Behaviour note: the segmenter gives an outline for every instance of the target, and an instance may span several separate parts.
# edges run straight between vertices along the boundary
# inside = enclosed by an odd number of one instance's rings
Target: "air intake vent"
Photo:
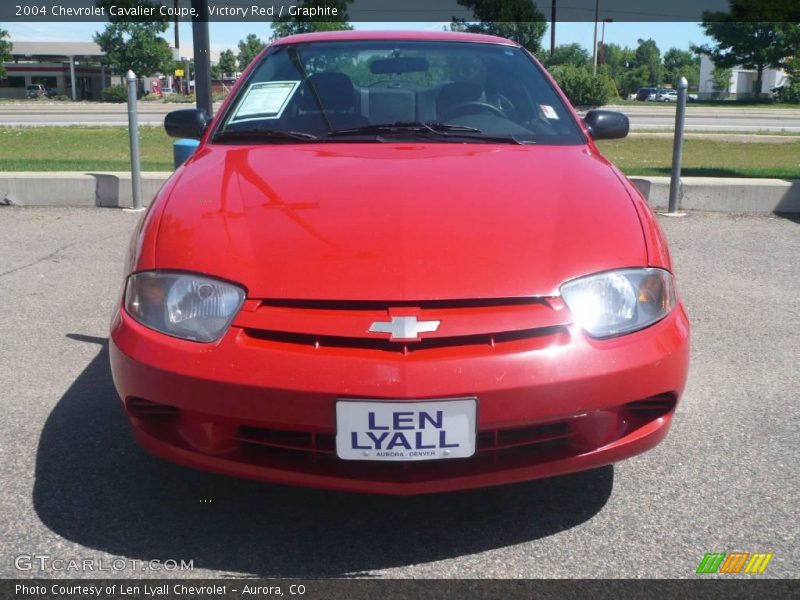
[[[666,414],[672,411],[676,404],[676,399],[674,395],[670,394],[664,394],[655,396],[642,400],[632,402],[625,405],[624,408],[637,414],[653,418]]]
[[[126,405],[129,412],[136,417],[152,419],[156,418],[163,419],[175,417],[179,414],[180,410],[175,407],[146,400],[141,398],[132,397],[127,400]]]
[[[335,440],[333,435],[308,432],[289,431],[248,427],[241,427],[233,438],[241,443],[285,450],[315,453],[319,452],[329,454],[335,453]]]

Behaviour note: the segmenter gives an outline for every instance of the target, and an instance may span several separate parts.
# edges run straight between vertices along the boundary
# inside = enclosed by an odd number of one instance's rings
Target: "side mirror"
[[[212,118],[206,110],[202,109],[185,109],[170,112],[166,115],[164,123],[166,132],[169,136],[179,138],[201,139],[206,129]]]
[[[593,139],[597,140],[606,139],[617,139],[627,137],[629,130],[629,120],[627,116],[621,112],[597,109],[589,111],[583,119]]]

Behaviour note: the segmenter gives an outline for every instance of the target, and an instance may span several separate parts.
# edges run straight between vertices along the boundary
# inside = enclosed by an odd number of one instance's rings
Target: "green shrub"
[[[798,80],[792,81],[788,84],[778,88],[774,89],[776,99],[781,102],[800,104],[800,78],[796,79]]]
[[[126,86],[115,86],[106,88],[103,92],[103,101],[115,103],[126,103],[128,99],[128,92]]]
[[[193,94],[188,95],[180,94],[172,94],[174,95],[165,96],[164,101],[170,103],[189,103],[194,104],[196,101],[196,96]]]
[[[619,96],[613,80],[607,75],[602,73],[594,75],[586,68],[569,65],[558,65],[549,70],[552,75],[574,106],[599,106],[608,103],[610,99]]]

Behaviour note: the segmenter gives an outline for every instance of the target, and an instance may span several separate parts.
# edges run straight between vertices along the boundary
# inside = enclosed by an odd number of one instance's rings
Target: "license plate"
[[[377,401],[341,400],[336,403],[336,446],[338,458],[348,460],[389,461],[414,461],[471,457],[475,451],[477,398],[461,398],[452,400],[391,402]]]

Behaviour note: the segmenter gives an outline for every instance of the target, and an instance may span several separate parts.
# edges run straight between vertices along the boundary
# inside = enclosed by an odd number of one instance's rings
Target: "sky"
[[[681,22],[674,23],[656,22],[612,22],[605,25],[605,42],[636,48],[638,38],[653,38],[663,53],[671,47],[687,50],[690,44],[703,44],[710,41],[697,23]],[[12,41],[91,41],[93,33],[103,29],[104,23],[7,23],[2,26],[8,30]],[[271,35],[270,23],[264,22],[240,23],[234,22],[211,22],[210,33],[212,54],[216,54],[227,48],[236,49],[237,42],[253,32],[266,41]],[[556,22],[556,45],[578,43],[590,50],[593,44],[594,22]],[[448,24],[444,22],[380,23],[352,22],[356,30],[440,30]],[[191,23],[182,23],[180,27],[181,51],[182,56],[192,56]],[[549,47],[550,33],[549,29],[543,39],[543,46]],[[174,36],[171,26],[165,36],[172,44]],[[602,23],[598,29],[598,39],[602,30]]]

